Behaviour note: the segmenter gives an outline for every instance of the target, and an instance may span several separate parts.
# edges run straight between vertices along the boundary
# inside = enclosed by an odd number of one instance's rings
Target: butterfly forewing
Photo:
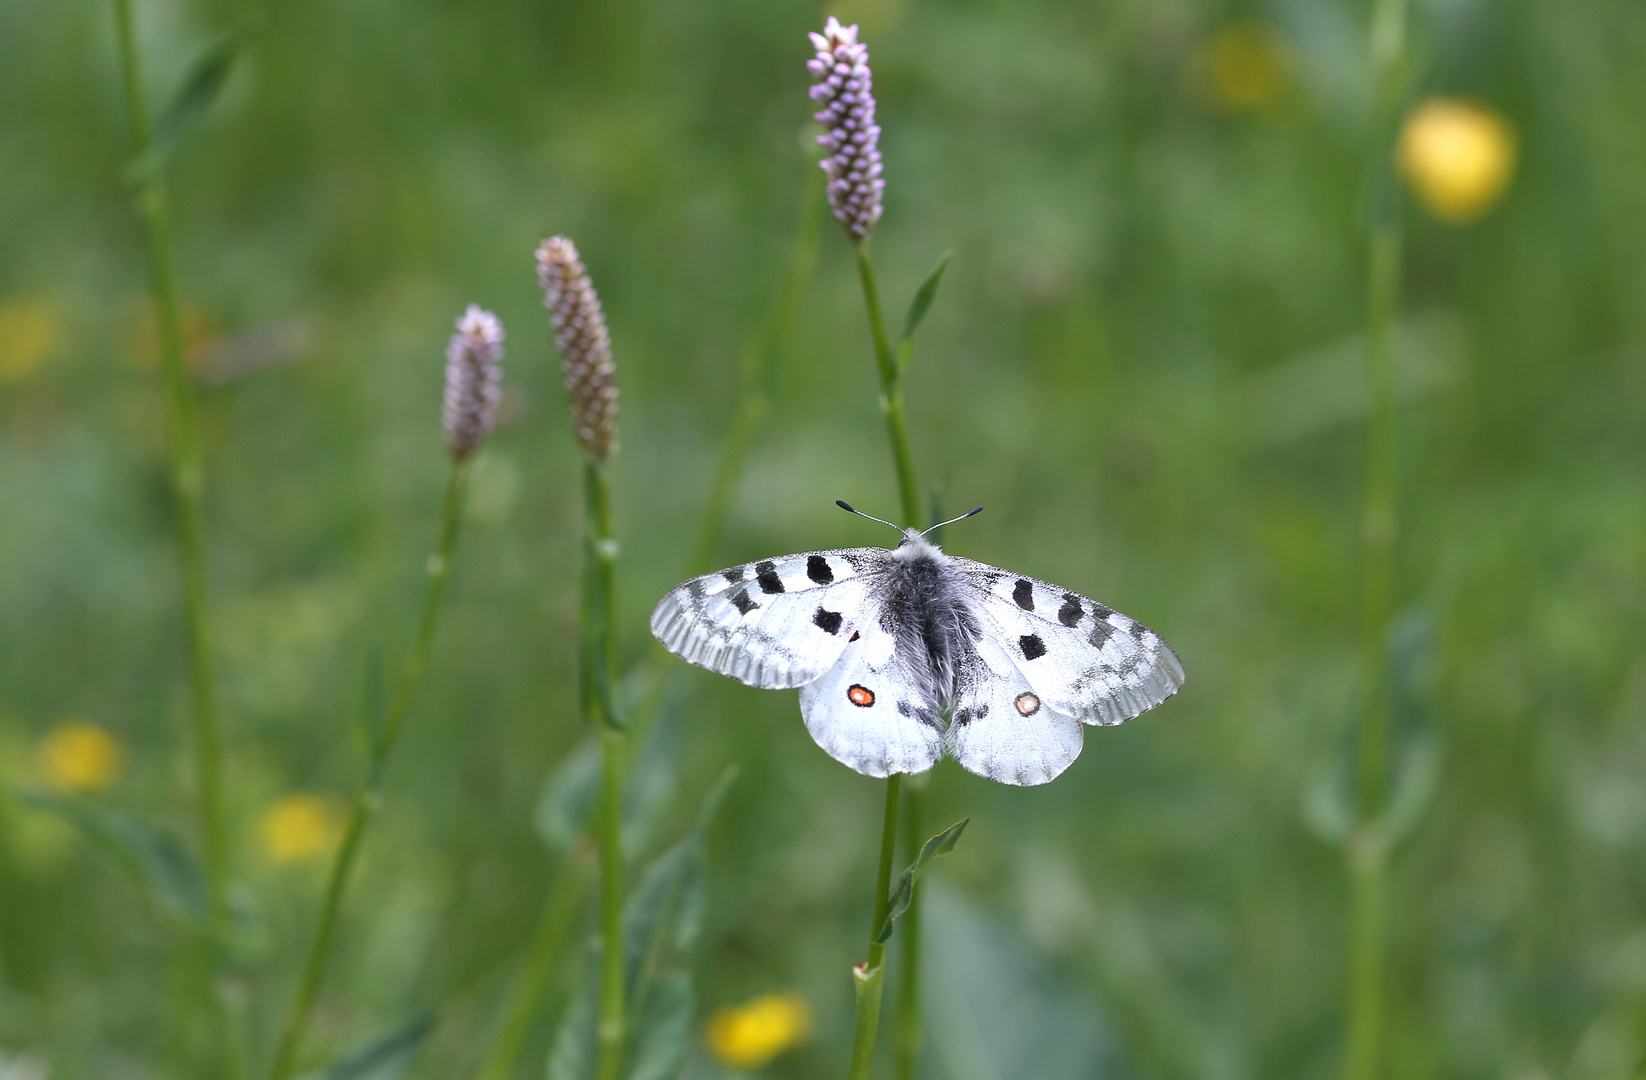
[[[973,590],[972,607],[987,634],[1006,651],[1040,699],[1057,711],[1091,724],[1116,725],[1162,703],[1183,685],[1183,669],[1174,651],[1158,634],[1134,620],[1088,598],[1054,585],[956,556],[952,562]]]
[[[879,612],[865,577],[890,557],[885,549],[862,548],[803,553],[736,566],[687,581],[664,596],[652,614],[651,631],[665,646],[687,661],[759,688],[793,688],[815,680],[836,663],[852,635]]]

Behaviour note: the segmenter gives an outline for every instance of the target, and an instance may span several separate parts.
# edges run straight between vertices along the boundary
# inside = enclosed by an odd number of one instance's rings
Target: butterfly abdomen
[[[970,650],[979,628],[975,617],[961,599],[957,574],[941,551],[925,543],[912,550],[907,543],[885,569],[884,600],[880,618],[882,628],[897,639],[897,652],[908,678],[916,682],[925,701],[945,705],[952,697],[953,675],[960,658]]]

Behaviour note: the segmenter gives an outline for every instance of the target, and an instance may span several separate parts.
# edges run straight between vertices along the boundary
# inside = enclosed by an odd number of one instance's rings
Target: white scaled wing
[[[1081,752],[1084,732],[1079,721],[1052,709],[1038,695],[1000,642],[986,635],[976,642],[975,651],[957,665],[953,713],[944,739],[949,753],[968,771],[1002,783],[1023,786],[1046,784],[1064,771]]]
[[[1162,703],[1182,686],[1185,674],[1176,653],[1158,634],[1127,616],[1060,587],[963,558],[951,558],[972,593],[966,598],[980,622],[982,635],[993,639],[1007,654],[1044,706],[1088,724],[1112,725],[1124,722]]]
[[[800,706],[808,730],[817,744],[832,757],[861,774],[883,778],[895,773],[921,773],[934,766],[944,745],[939,703],[923,699],[917,680],[907,676],[896,654],[895,637],[880,626],[877,604],[854,640],[849,641],[836,663],[820,678],[800,689]]]
[[[742,565],[688,581],[667,593],[652,612],[651,631],[669,649],[687,661],[758,688],[793,688],[814,681],[836,664],[852,635],[874,620],[865,578],[889,559],[890,552],[876,547],[796,554]]]

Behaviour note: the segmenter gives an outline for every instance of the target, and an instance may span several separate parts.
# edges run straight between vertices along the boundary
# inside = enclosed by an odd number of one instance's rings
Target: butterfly
[[[945,754],[975,774],[1015,786],[1046,784],[1065,770],[1081,752],[1084,724],[1117,725],[1162,703],[1182,686],[1185,674],[1177,655],[1159,634],[1106,606],[1055,585],[946,553],[911,527],[895,549],[864,547],[801,553],[740,565],[683,582],[664,596],[651,615],[651,631],[668,649],[689,662],[758,688],[800,688],[800,706],[808,732],[827,754],[860,773],[876,777],[927,771]]]

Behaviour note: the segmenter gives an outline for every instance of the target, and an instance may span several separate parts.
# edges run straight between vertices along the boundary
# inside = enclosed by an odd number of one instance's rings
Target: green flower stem
[[[921,505],[910,446],[901,386],[901,372],[887,336],[871,256],[869,242],[858,241],[854,247],[875,353],[881,392],[880,404],[885,421],[898,482],[903,520],[907,527],[918,527],[921,515]]]
[[[921,892],[917,887],[912,894],[909,906],[900,920],[899,935],[902,941],[901,974],[893,1026],[894,1074],[897,1080],[913,1080],[922,1040],[921,1027]],[[904,797],[904,847],[910,858],[920,851],[925,839],[924,813],[926,775],[910,778]]]
[[[312,1009],[325,975],[337,932],[342,904],[364,832],[382,800],[381,785],[386,766],[425,671],[435,635],[449,577],[465,499],[468,465],[466,460],[455,462],[448,477],[438,549],[428,564],[429,579],[416,637],[386,712],[381,730],[374,733],[367,773],[355,791],[341,839],[330,868],[320,913],[268,1075],[270,1080],[286,1080],[293,1071]]]
[[[769,370],[789,342],[812,274],[822,222],[817,212],[824,191],[821,173],[806,185],[800,221],[790,252],[783,285],[772,314],[761,330],[751,333],[740,361],[741,390],[733,423],[722,445],[715,475],[681,575],[697,574],[713,558],[739,480],[755,438],[769,414]],[[574,913],[588,883],[590,852],[579,850],[576,872],[558,877],[547,898],[523,966],[510,991],[497,1039],[482,1061],[474,1080],[506,1080],[512,1073],[536,1016],[564,938],[564,929],[552,936],[561,912]],[[651,668],[642,684],[647,687],[630,717],[653,715],[661,699],[664,665],[672,655],[655,641],[647,662]]]
[[[475,1080],[507,1080],[512,1075],[527,1037],[537,1019],[538,1010],[579,907],[592,870],[594,851],[585,844],[578,844],[555,879],[527,949],[525,960],[511,987],[498,1034],[475,1074]]]
[[[608,474],[603,464],[590,463],[585,470],[587,559],[582,632],[582,695],[585,717],[599,728],[601,743],[600,789],[596,825],[600,870],[601,982],[598,1029],[598,1080],[617,1080],[622,1071],[626,1030],[624,978],[622,804],[627,735],[616,703],[617,655],[615,616],[615,566],[618,550],[613,522]]]
[[[873,345],[881,390],[880,401],[898,482],[903,521],[910,527],[919,525],[921,510],[901,387],[901,368],[887,336],[868,240],[853,243]],[[889,778],[868,963],[856,970],[857,1000],[857,1023],[849,1076],[854,1080],[867,1076],[877,1032],[884,976],[883,946],[873,943],[886,914],[896,838],[900,775],[895,774]],[[918,1001],[918,973],[910,969],[904,973],[916,985],[904,987],[903,993]],[[918,954],[918,940],[906,938],[914,944],[905,946]],[[918,1024],[905,1016],[904,1023]],[[918,1028],[913,1035],[918,1043]]]
[[[868,1076],[878,1027],[884,978],[884,946],[875,940],[888,912],[893,860],[896,843],[901,774],[894,773],[887,780],[885,807],[867,961],[854,967],[857,1002],[856,1028],[848,1080],[863,1080]]]
[[[137,209],[142,221],[157,320],[162,367],[167,390],[170,475],[177,511],[177,533],[184,597],[195,773],[212,935],[219,938],[226,924],[227,834],[223,804],[223,758],[206,603],[201,500],[205,481],[195,393],[184,359],[167,194],[158,168],[144,169],[137,190]],[[145,161],[151,149],[152,133],[130,0],[113,0],[125,96],[135,161]]]
[[[1398,202],[1390,155],[1402,105],[1406,0],[1376,0],[1370,32],[1370,55],[1378,100],[1370,163],[1372,209],[1368,241],[1367,323],[1364,377],[1368,407],[1364,480],[1360,715],[1357,736],[1356,803],[1358,825],[1344,846],[1350,890],[1346,1047],[1343,1080],[1377,1080],[1383,1073],[1387,915],[1387,848],[1381,835],[1389,781],[1389,701],[1387,685],[1387,640],[1394,599],[1398,534],[1398,474],[1395,325],[1399,307],[1401,242]]]

